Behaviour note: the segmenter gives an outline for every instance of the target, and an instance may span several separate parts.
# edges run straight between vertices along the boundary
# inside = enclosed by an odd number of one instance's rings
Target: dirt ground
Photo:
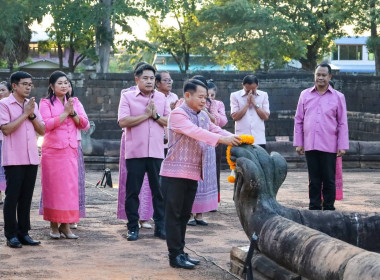
[[[229,254],[232,247],[248,245],[248,240],[240,225],[232,198],[233,184],[228,183],[226,179],[230,172],[222,172],[222,189],[220,206],[217,212],[205,214],[205,219],[209,222],[209,226],[188,227],[186,239],[187,251],[191,256],[201,259],[202,263],[193,270],[174,269],[169,266],[165,241],[153,237],[153,230],[141,229],[139,241],[129,243],[126,239],[126,228],[125,221],[116,219],[117,197],[117,188],[96,188],[95,184],[102,176],[101,172],[88,171],[86,177],[87,218],[82,219],[75,233],[81,237],[77,240],[52,240],[49,236],[49,224],[38,215],[38,209],[41,191],[40,176],[37,180],[31,213],[32,223],[31,236],[37,240],[41,240],[42,244],[36,247],[25,246],[21,249],[11,249],[5,245],[5,237],[0,233],[0,279],[109,279],[154,280],[189,279],[221,280],[238,279],[229,272]],[[380,211],[380,171],[344,171],[344,200],[335,202],[338,211]],[[307,171],[290,171],[278,195],[279,202],[287,206],[297,208],[308,208]],[[118,182],[117,172],[112,172],[113,183]],[[1,213],[0,222],[0,229],[3,230],[3,218]]]

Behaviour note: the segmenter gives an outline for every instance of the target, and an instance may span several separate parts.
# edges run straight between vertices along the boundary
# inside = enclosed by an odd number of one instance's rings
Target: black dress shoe
[[[7,239],[7,246],[8,246],[12,248],[22,248],[22,245],[17,237],[12,237],[14,238]]]
[[[165,230],[164,230],[160,227],[155,227],[154,234],[155,237],[158,237],[164,240],[166,240],[166,234]]]
[[[170,265],[171,267],[180,268],[189,269],[193,269],[195,265],[186,260],[186,258],[185,254],[179,254],[175,259],[171,260],[170,261]]]
[[[201,220],[194,219],[196,223],[196,224],[204,226],[207,226],[209,224],[207,222],[201,219]]]
[[[29,235],[24,235],[26,236],[19,236],[19,240],[23,245],[27,245],[34,246],[41,244],[41,242],[40,241],[36,241],[32,239]]]
[[[196,226],[197,223],[195,219],[191,219],[193,220],[189,220],[187,224],[187,225],[192,226]]]
[[[137,230],[133,230],[135,231],[128,230],[127,236],[127,240],[130,241],[136,241],[139,237],[139,231]]]
[[[190,258],[188,254],[186,253],[184,253],[185,256],[187,261],[195,265],[196,265],[200,264],[200,260]]]

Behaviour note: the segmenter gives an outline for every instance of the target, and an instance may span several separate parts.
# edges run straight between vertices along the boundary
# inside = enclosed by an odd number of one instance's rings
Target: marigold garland
[[[231,161],[231,150],[232,146],[228,146],[226,152],[226,158],[231,170],[231,175],[227,177],[228,182],[233,183],[235,182],[235,175],[234,171],[236,167],[236,162]],[[250,135],[239,135],[240,139],[241,138],[240,142],[244,144],[248,144],[252,145],[254,142],[254,137]]]

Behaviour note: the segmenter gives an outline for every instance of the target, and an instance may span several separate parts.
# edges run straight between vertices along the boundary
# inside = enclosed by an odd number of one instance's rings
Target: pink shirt
[[[235,134],[240,135],[250,135],[254,136],[255,144],[266,144],[265,131],[265,126],[264,121],[260,118],[255,109],[251,104],[246,113],[240,120],[235,122]],[[247,102],[247,95],[244,89],[233,93],[232,93],[230,97],[231,113],[232,114],[240,110],[244,107]],[[258,90],[254,96],[255,102],[261,109],[269,114],[270,113],[269,108],[268,93]]]
[[[2,152],[2,166],[21,165],[37,165],[40,163],[36,133],[33,125],[31,121],[27,119],[23,122],[19,128],[9,135],[3,137]],[[30,99],[25,99],[23,104],[18,103],[12,93],[9,97],[5,98],[0,101],[0,126],[14,121],[20,117],[23,113],[23,107]],[[39,122],[44,123],[36,104],[34,112]]]
[[[346,104],[344,95],[330,86],[324,95],[320,95],[314,87],[303,90],[300,96],[295,117],[294,134],[294,146],[304,146],[305,151],[316,150],[332,153],[336,153],[338,149],[342,149],[347,150],[349,147],[349,143],[347,117]]]
[[[213,106],[215,103],[215,111],[210,111],[210,112],[215,118],[215,124],[221,127],[225,126],[228,122],[228,120],[225,111],[225,106],[223,102],[218,100],[213,100]]]
[[[170,93],[166,96],[167,101],[168,101],[170,107],[171,103],[172,103],[178,100],[178,96],[174,93],[172,92],[168,92]]]
[[[177,135],[178,139],[169,139],[169,144],[173,146],[173,148],[169,148],[168,156],[165,158],[161,166],[160,175],[169,177],[184,178],[198,181],[201,180],[203,167],[202,160],[202,149],[201,142],[212,146],[216,146],[221,135],[226,136],[232,135],[232,134],[213,124],[206,113],[202,111],[196,115],[197,123],[208,122],[209,130],[204,129],[192,122],[189,115],[188,115],[181,106],[172,111],[169,117],[168,124],[168,129],[178,134],[182,134],[184,138]],[[176,149],[176,151],[169,151],[171,149]],[[172,154],[177,156],[171,156]]]
[[[149,118],[138,125],[125,128],[126,136],[125,159],[150,157],[155,158],[164,158],[164,127],[162,126],[151,118]],[[149,96],[143,95],[137,87],[133,90],[129,89],[121,94],[118,112],[118,121],[126,117],[133,116],[138,116],[144,114],[146,107],[151,100],[153,100],[157,109],[157,113],[163,116],[169,115],[170,111],[169,104],[164,94],[155,90],[153,90]]]
[[[52,105],[49,99],[41,99],[40,104],[40,111],[46,125],[45,134],[43,143],[42,147],[46,147],[59,149],[63,149],[69,146],[73,148],[78,148],[78,140],[77,129],[83,129],[89,128],[89,122],[86,114],[83,107],[78,99],[79,98],[74,97],[74,109],[78,115],[80,119],[80,124],[77,126],[73,119],[71,117],[67,117],[61,124],[60,120],[60,116],[64,111],[64,106],[61,101],[57,97],[54,101]],[[67,102],[65,98],[65,104]]]
[[[170,107],[171,103],[177,102],[176,101],[178,100],[178,96],[174,93],[170,92],[169,93],[166,97],[167,101]],[[164,129],[165,137],[167,138],[168,133],[167,128],[168,127],[164,127]],[[166,143],[165,145],[164,143],[164,148],[168,148],[168,143]]]

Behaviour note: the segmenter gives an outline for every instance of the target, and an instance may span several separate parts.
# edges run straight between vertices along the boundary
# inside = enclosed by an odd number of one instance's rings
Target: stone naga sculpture
[[[114,157],[119,156],[120,152],[120,140],[99,139],[95,139],[91,137],[96,127],[94,122],[90,120],[90,129],[87,131],[81,131],[81,135],[82,139],[81,142],[82,148],[84,155],[89,156],[95,156]]]
[[[314,211],[288,208],[281,205],[276,201],[276,195],[287,174],[287,164],[285,160],[280,154],[273,152],[269,155],[261,146],[242,145],[231,149],[231,160],[236,162],[236,179],[234,187],[234,200],[239,219],[247,236],[251,237],[254,232],[259,235],[258,248],[261,253],[283,267],[308,279],[380,279],[380,255],[365,250],[380,251],[380,213],[354,213],[334,211]]]

